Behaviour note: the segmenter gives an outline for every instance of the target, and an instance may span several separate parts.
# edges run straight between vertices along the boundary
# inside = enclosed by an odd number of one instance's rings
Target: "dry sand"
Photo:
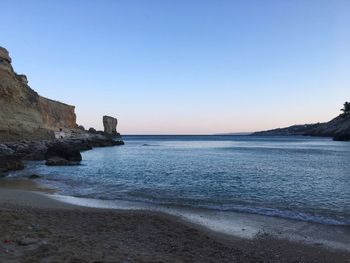
[[[159,213],[140,211],[124,211],[86,208],[63,203],[49,198],[43,194],[20,190],[0,188],[0,262],[169,262],[346,262],[350,263],[350,252],[331,250],[315,245],[314,246],[275,239],[267,235],[261,235],[252,240],[224,236],[195,225],[185,222],[178,218]]]

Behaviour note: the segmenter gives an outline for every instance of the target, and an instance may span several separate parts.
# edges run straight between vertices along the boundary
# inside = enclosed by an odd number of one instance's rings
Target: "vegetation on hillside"
[[[350,112],[350,102],[345,102],[344,105],[343,109],[340,110],[343,111],[344,114],[349,114]]]

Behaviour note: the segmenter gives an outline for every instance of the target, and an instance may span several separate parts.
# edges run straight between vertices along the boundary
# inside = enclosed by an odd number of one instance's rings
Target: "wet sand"
[[[29,191],[33,191],[51,194],[53,194],[57,191],[55,189],[51,189],[43,186],[37,183],[36,184],[36,180],[30,179],[28,176],[27,178],[23,177],[17,178],[19,177],[3,177],[5,178],[0,178],[0,190],[3,189],[13,189]]]
[[[61,202],[48,197],[43,194],[20,190],[13,190],[1,188],[0,193],[0,262],[350,262],[350,253],[345,251],[327,249],[318,245],[307,245],[300,243],[277,239],[265,234],[258,235],[252,239],[245,239],[219,234],[206,228],[184,221],[178,217],[157,212],[143,211],[130,211],[90,208],[77,206]]]

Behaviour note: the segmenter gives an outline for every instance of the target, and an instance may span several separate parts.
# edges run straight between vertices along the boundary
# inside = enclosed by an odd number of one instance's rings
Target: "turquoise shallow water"
[[[123,200],[148,202],[158,204],[207,208],[212,210],[245,212],[336,225],[350,225],[350,142],[335,142],[326,138],[290,137],[215,136],[124,136],[125,145],[120,147],[98,148],[91,151],[84,152],[82,165],[65,167],[46,167],[40,162],[32,162],[28,164],[28,169],[13,175],[18,176],[30,173],[37,173],[43,176],[41,182],[49,186],[59,189],[59,194],[81,197],[109,200]]]

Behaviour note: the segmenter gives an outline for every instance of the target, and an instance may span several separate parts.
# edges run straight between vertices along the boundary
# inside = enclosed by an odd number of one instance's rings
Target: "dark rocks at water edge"
[[[21,155],[17,154],[12,148],[5,144],[0,144],[0,173],[9,171],[10,170],[20,170],[24,168],[24,165],[21,159]]]
[[[120,137],[110,136],[111,135],[92,134],[86,131],[81,131],[69,137],[61,139],[41,141],[28,141],[24,140],[17,142],[0,143],[0,173],[4,173],[13,170],[19,170],[24,168],[23,160],[46,160],[46,165],[68,165],[79,164],[81,160],[81,156],[80,152],[83,151],[90,150],[95,147],[103,147],[121,145],[125,144]]]
[[[36,179],[41,178],[41,176],[36,174],[33,174],[27,177],[30,179]]]
[[[332,139],[335,141],[350,141],[350,134],[342,134],[340,135],[336,136]]]
[[[47,165],[63,165],[78,164],[81,160],[80,151],[92,149],[94,147],[104,147],[124,144],[117,130],[117,119],[112,117],[106,116],[103,117],[104,131],[97,131],[92,128],[87,132],[83,126],[79,126],[76,122],[75,106],[70,105],[47,98],[42,97],[29,86],[27,77],[16,73],[12,66],[12,60],[6,48],[0,47],[0,173],[12,170],[24,169],[23,160],[47,160]]]
[[[12,170],[20,170],[24,169],[24,165],[22,160],[21,160],[19,156],[15,156],[15,155],[13,156],[0,156],[0,174]]]
[[[82,159],[80,152],[78,147],[73,146],[68,143],[65,143],[61,142],[63,143],[58,143],[48,148],[45,157],[46,161],[46,165],[74,165],[79,164]]]

